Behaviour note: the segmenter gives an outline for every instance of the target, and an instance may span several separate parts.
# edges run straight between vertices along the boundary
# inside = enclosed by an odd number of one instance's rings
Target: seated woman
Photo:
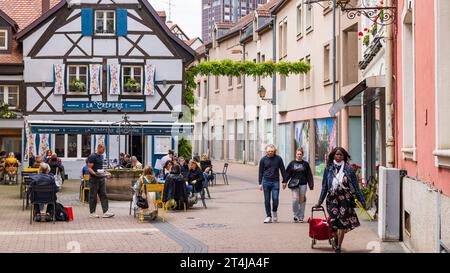
[[[12,152],[11,151],[5,161],[4,166],[6,176],[7,175],[9,179],[9,184],[12,184],[13,182],[16,178],[18,170],[20,163],[15,156],[16,155]]]
[[[149,216],[151,220],[156,219],[157,215],[158,207],[157,209],[156,200],[160,197],[158,197],[156,192],[147,192],[147,195],[145,195],[145,190],[144,185],[152,184],[156,184],[156,180],[154,172],[152,167],[147,166],[143,169],[143,173],[139,179],[136,183],[134,187],[135,191],[139,194],[145,199],[147,200],[149,206],[147,209],[143,209],[142,213],[144,216]],[[136,206],[136,196],[134,196],[133,204]]]
[[[205,154],[204,153],[201,157],[200,165],[202,170],[207,176],[208,182],[213,180],[214,178],[214,173],[213,173],[211,160],[209,160],[207,155]]]
[[[162,176],[163,180],[166,180],[167,176],[169,175],[174,164],[173,164],[172,160],[168,160],[165,164],[163,169],[162,172]]]
[[[167,202],[171,200],[175,201],[177,205],[177,208],[182,208],[181,203],[187,203],[188,199],[188,194],[187,189],[184,178],[181,172],[181,167],[179,164],[175,164],[172,169],[165,182],[164,187],[163,202]]]
[[[189,171],[187,179],[187,187],[192,196],[197,200],[197,194],[195,193],[200,193],[203,187],[204,176],[202,170],[198,164],[198,163],[193,160],[189,160]]]

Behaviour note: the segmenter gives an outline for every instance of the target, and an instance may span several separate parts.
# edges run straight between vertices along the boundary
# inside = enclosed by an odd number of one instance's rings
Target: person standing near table
[[[103,218],[111,218],[115,214],[108,211],[109,206],[106,191],[106,176],[103,169],[103,165],[105,148],[105,144],[99,144],[95,153],[91,154],[88,158],[88,168],[90,175],[91,173],[90,190],[89,206],[90,208],[90,218],[100,218],[100,216],[95,213],[96,209],[97,201],[97,194],[100,199],[103,212]]]

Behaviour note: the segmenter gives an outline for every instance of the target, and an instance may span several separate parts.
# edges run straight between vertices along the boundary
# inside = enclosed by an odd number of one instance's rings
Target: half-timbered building
[[[84,164],[84,158],[90,154],[100,142],[106,143],[109,164],[117,160],[120,152],[126,152],[137,156],[142,163],[154,165],[156,160],[165,154],[169,148],[176,148],[179,131],[191,130],[191,125],[178,123],[179,116],[183,109],[184,68],[193,61],[195,52],[174,34],[146,0],[63,0],[42,16],[18,33],[16,37],[22,48],[24,70],[23,77],[25,108],[25,150],[41,153],[48,149],[55,151],[64,160],[68,176],[74,178],[79,176],[79,171]],[[119,129],[113,123],[121,121],[125,113],[130,120],[138,123],[132,128]]]

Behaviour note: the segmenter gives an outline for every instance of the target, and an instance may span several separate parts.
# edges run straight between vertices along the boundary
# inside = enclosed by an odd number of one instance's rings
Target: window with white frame
[[[67,136],[67,157],[70,158],[77,158],[78,156],[78,148],[77,150],[78,144],[78,135],[74,134],[70,134],[68,135]]]
[[[312,75],[311,71],[312,69],[308,71],[305,76],[305,89],[307,89],[311,87],[312,79]],[[305,62],[307,64],[311,64],[311,57],[309,54],[307,57],[306,55]]]
[[[323,52],[324,61],[323,65],[324,69],[323,74],[324,78],[324,82],[325,84],[330,82],[330,45],[328,44],[324,46],[324,54]]]
[[[95,12],[95,34],[111,35],[115,34],[115,28],[116,24],[115,19],[116,21],[116,16],[115,11],[109,11],[99,10]]]
[[[19,86],[14,86],[0,85],[0,103],[4,102],[2,103],[8,104],[10,109],[17,109],[19,106]]]
[[[0,29],[0,50],[8,50],[8,30],[2,29]]]
[[[306,31],[307,33],[311,31],[313,28],[313,5],[311,4],[309,4],[305,6],[305,13],[306,27]]]
[[[279,25],[279,58],[282,59],[286,57],[287,55],[287,19],[284,19]]]
[[[446,0],[437,0],[436,3],[435,30],[436,48],[435,52],[436,56],[436,84],[435,89],[436,111],[436,150],[433,152],[436,157],[436,164],[440,167],[450,167],[450,127],[448,126],[450,123],[450,76],[449,78],[450,71],[450,1]]]
[[[123,94],[133,94],[137,95],[142,94],[143,71],[143,70],[141,66],[125,66],[124,64],[122,73],[123,77],[122,76],[123,84],[122,82],[123,90]]]
[[[302,4],[299,4],[297,7],[297,36],[301,36],[303,33],[303,23],[302,8]]]
[[[300,91],[304,91],[305,89],[305,74],[301,73],[299,75],[299,89]],[[300,62],[304,62],[305,60],[303,57],[301,60],[300,58]]]
[[[88,92],[87,85],[88,87],[88,66],[86,65],[68,65],[68,75],[67,79],[68,93],[73,94],[87,94]]]
[[[280,91],[285,91],[286,89],[286,76],[284,75],[280,75]]]
[[[55,149],[54,149],[57,156],[62,158],[66,157],[65,152],[65,135],[63,134],[56,134],[55,137]]]
[[[402,79],[403,90],[402,91],[403,110],[403,144],[402,151],[404,159],[416,160],[415,151],[416,147],[415,146],[415,77],[414,60],[415,56],[414,51],[414,13],[413,8],[411,11],[406,5],[403,20],[402,59],[403,74]]]
[[[65,158],[85,158],[89,156],[92,152],[92,140],[91,135],[67,134],[55,134],[54,145],[54,150],[58,157]]]

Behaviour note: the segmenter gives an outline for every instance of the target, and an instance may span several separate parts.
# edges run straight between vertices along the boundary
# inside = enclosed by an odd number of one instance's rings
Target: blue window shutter
[[[117,9],[117,18],[116,22],[117,26],[116,25],[117,32],[117,36],[127,36],[127,9]]]
[[[94,30],[93,22],[94,20],[94,10],[91,8],[83,8],[82,11],[81,15],[82,21],[82,35],[85,36],[93,36]]]

